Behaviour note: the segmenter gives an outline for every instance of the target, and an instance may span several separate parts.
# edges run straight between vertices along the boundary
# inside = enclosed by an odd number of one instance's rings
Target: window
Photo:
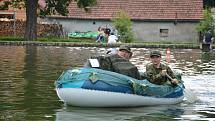
[[[160,29],[160,37],[168,37],[169,29]]]

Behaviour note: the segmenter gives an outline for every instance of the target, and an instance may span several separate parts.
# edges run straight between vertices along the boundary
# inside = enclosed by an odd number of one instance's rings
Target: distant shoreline
[[[123,43],[111,45],[112,46],[105,44],[107,43],[88,43],[70,42],[48,42],[30,41],[0,41],[0,45],[2,46],[3,45],[20,46],[25,46],[29,45],[32,46],[52,46],[69,47],[117,47],[121,45],[121,44],[125,44],[130,46],[134,48],[170,48],[187,49],[200,49],[200,48],[199,44],[169,44],[155,43],[157,44],[151,43]]]

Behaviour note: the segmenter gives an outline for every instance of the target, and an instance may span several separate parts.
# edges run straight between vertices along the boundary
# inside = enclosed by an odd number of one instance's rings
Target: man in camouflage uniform
[[[92,57],[97,59],[99,63],[99,68],[105,70],[116,72],[122,74],[138,79],[140,79],[140,75],[138,70],[136,66],[132,64],[129,60],[132,56],[132,54],[131,50],[129,46],[121,45],[119,48],[119,49],[116,54],[103,56],[96,57]],[[90,63],[88,62],[89,63],[85,64],[85,67],[91,67]]]
[[[158,51],[153,51],[150,53],[150,57],[151,63],[146,66],[146,74],[147,78],[150,82],[155,84],[162,85],[171,82],[171,83],[176,85],[177,83],[178,85],[178,80],[176,79],[174,74],[172,70],[171,71],[170,67],[162,63],[161,62],[161,53]],[[172,79],[172,80],[168,78],[167,73]]]

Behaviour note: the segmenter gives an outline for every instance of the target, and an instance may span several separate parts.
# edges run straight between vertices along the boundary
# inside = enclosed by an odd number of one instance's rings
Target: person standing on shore
[[[105,33],[104,35],[104,29],[101,27],[99,27],[98,30],[98,34],[96,40],[96,42],[102,43],[102,40],[103,42],[105,35],[104,37]]]
[[[204,44],[210,44],[210,49],[212,49],[212,46],[214,38],[211,30],[208,30],[206,34],[205,35],[203,40]]]
[[[108,35],[108,40],[107,44],[109,45],[114,44],[116,44],[118,39],[114,34],[115,33],[111,33],[109,37]]]

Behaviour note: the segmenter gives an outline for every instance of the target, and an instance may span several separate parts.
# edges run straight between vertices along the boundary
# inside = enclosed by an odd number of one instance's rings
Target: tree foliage
[[[215,0],[203,0],[203,4],[204,8],[208,8],[215,7]]]
[[[68,7],[71,1],[72,2],[73,0],[50,0],[46,0],[47,5],[45,10],[41,11],[42,13],[40,14],[45,15],[59,14],[65,16],[67,15],[69,11],[68,12]],[[74,0],[75,1],[77,2],[77,6],[80,8],[82,8],[86,11],[88,11],[90,7],[91,7],[97,4],[97,1],[95,0]]]
[[[0,2],[1,3],[0,6],[0,10],[8,10],[9,8],[9,7],[21,9],[25,7],[25,3],[24,0],[4,0],[6,1],[2,0],[4,1]]]
[[[46,8],[47,9],[43,10],[43,15],[48,15],[59,14],[65,16],[68,14],[68,7],[70,3],[70,2],[74,1],[76,2],[78,7],[81,8],[82,8],[86,11],[88,11],[90,7],[91,7],[97,4],[97,0],[45,0],[46,4]],[[26,8],[26,6],[28,2],[28,0],[10,0],[8,1],[2,1],[3,4],[0,5],[0,10],[7,10],[9,7],[10,6],[14,8],[20,8],[18,9]],[[37,1],[39,0],[35,0]]]
[[[132,42],[133,38],[132,27],[132,22],[130,18],[125,11],[120,10],[117,14],[116,17],[115,16],[112,20],[113,24],[118,31],[120,35],[120,41],[127,43],[128,43]]]
[[[26,41],[32,41],[37,39],[37,18],[39,6],[38,4],[38,0],[8,0],[3,2],[0,7],[0,10],[5,10],[9,8],[9,6],[15,8],[20,8],[18,9],[25,8],[26,10],[26,24],[25,33],[24,37]],[[68,14],[68,7],[71,1],[74,1],[72,0],[45,0],[46,4],[46,5],[45,9],[41,10],[40,9],[40,14],[44,15],[43,16],[47,15],[58,14],[65,16]],[[96,0],[73,0],[77,2],[77,6],[80,8],[84,8],[84,9],[86,12],[89,8],[90,7],[96,4]]]
[[[215,20],[214,20],[212,15],[210,11],[208,10],[210,9],[205,9],[204,12],[204,19],[201,21],[200,22],[197,27],[197,31],[203,34],[204,34],[209,30],[214,30],[215,24]]]

